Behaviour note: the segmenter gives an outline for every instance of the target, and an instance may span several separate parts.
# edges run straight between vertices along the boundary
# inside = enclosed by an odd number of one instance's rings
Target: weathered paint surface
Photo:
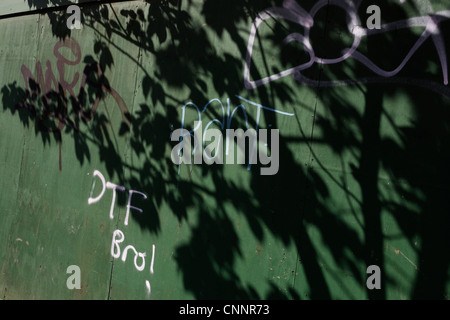
[[[450,239],[449,232],[450,91],[448,85],[450,7],[442,1],[380,1],[382,29],[366,29],[368,1],[191,1],[136,1],[82,5],[83,29],[67,30],[65,10],[53,10],[0,19],[0,299],[271,299],[379,299],[449,298]],[[249,128],[280,129],[279,169],[276,175],[260,175],[261,165],[175,165],[171,159],[171,133],[178,128],[193,129],[195,119],[216,128]],[[0,16],[54,6],[44,1],[1,1]],[[366,286],[368,265],[381,267],[381,290],[369,290]],[[81,289],[67,289],[68,266],[80,266]]]

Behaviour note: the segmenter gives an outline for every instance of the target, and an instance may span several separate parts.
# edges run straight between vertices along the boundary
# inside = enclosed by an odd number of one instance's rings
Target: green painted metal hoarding
[[[9,299],[411,299],[422,298],[445,299],[449,298],[449,161],[450,155],[448,67],[450,8],[441,1],[379,2],[381,29],[367,29],[369,1],[164,1],[80,2],[83,29],[67,29],[66,3],[58,10],[58,3],[28,0],[19,4],[2,3],[0,17],[0,221],[0,298]],[[177,128],[199,133],[195,122],[202,120],[201,130],[252,129],[279,130],[279,140],[268,139],[273,163],[261,163],[260,153],[254,155],[258,161],[251,163],[251,144],[244,148],[245,164],[174,164],[171,154],[178,142],[170,140]],[[381,290],[367,288],[367,266],[380,266]],[[68,288],[68,266],[79,266],[81,288]],[[262,175],[260,170],[274,164],[277,153],[279,164],[275,175]],[[211,142],[200,134],[192,145],[202,151]],[[224,135],[218,145],[227,148]]]

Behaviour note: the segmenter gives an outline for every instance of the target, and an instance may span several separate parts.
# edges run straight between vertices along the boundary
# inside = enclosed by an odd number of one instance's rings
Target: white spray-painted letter
[[[100,179],[102,183],[102,190],[99,195],[95,198],[92,198],[92,193],[95,187],[95,179],[94,181],[91,190],[91,194],[89,198],[88,197],[88,202],[89,206],[90,204],[98,202],[102,197],[103,196],[106,189],[106,184],[104,176],[97,170],[95,170],[93,174],[94,176],[98,176]]]
[[[125,238],[123,232],[120,230],[115,230],[113,233],[113,237],[111,247],[111,255],[115,258],[119,258],[121,254],[121,252],[119,244],[123,242]],[[117,236],[119,236],[119,239],[117,239]]]
[[[137,193],[141,195],[144,199],[144,200],[147,199],[147,195],[141,192],[134,190],[129,190],[129,194],[127,208],[126,215],[124,223],[124,225],[128,225],[128,221],[129,217],[130,209],[133,209],[138,211],[141,213],[144,211],[140,208],[136,208],[138,207],[131,206],[131,201],[132,195],[133,193]]]
[[[117,189],[123,192],[124,190],[125,192],[125,188],[124,186],[120,186],[110,182],[107,182],[106,187],[113,190],[113,194],[112,199],[110,210],[110,219],[113,219],[114,215],[113,215],[115,203],[116,195],[116,191]]]

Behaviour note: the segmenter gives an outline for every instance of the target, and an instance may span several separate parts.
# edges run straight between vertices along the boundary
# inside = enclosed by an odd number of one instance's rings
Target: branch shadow
[[[208,106],[211,92],[229,98],[237,105],[236,94],[243,91],[243,70],[249,32],[241,27],[252,23],[265,8],[282,6],[282,1],[217,1],[148,0],[134,9],[116,10],[116,4],[83,5],[83,25],[98,36],[93,48],[95,55],[82,57],[67,28],[65,12],[53,10],[47,14],[58,46],[70,48],[83,67],[80,91],[76,94],[70,84],[37,66],[35,73],[23,67],[24,85],[13,82],[1,87],[3,111],[18,116],[24,127],[33,127],[44,144],[62,144],[62,132],[72,134],[76,151],[75,156],[80,163],[90,162],[96,149],[110,176],[117,176],[120,183],[136,190],[152,190],[150,199],[139,204],[147,215],[132,215],[142,228],[153,234],[161,233],[162,222],[158,213],[163,204],[168,205],[182,228],[186,228],[193,214],[198,219],[187,242],[177,246],[174,258],[183,279],[184,289],[198,299],[336,299],[336,285],[346,298],[361,299],[342,278],[342,270],[362,286],[368,299],[385,299],[389,297],[388,289],[397,286],[400,280],[394,278],[386,259],[389,238],[385,232],[384,215],[392,217],[411,246],[419,237],[421,245],[417,249],[418,268],[410,298],[447,299],[450,238],[446,231],[450,224],[447,180],[450,175],[446,164],[450,160],[448,94],[438,95],[435,91],[404,84],[394,86],[381,76],[372,82],[373,72],[353,61],[327,65],[315,64],[300,74],[311,81],[306,83],[294,77],[271,82],[246,93],[262,105],[282,104],[291,108],[298,123],[298,133],[292,137],[281,135],[279,145],[280,168],[275,176],[261,176],[256,164],[248,176],[248,187],[228,177],[223,165],[183,167],[190,175],[181,175],[166,151],[174,146],[169,139],[172,130],[184,126],[180,119],[181,107],[188,101],[181,101],[173,92],[186,90],[190,100],[201,106]],[[231,210],[249,225],[253,237],[263,242],[268,233],[286,246],[294,248],[297,255],[287,289],[282,289],[267,278],[268,292],[262,293],[254,286],[243,282],[236,265],[244,257],[243,242]],[[255,80],[307,61],[306,51],[295,43],[286,44],[282,39],[299,30],[299,25],[274,17],[257,36],[261,65],[253,65],[249,75]],[[132,109],[111,85],[105,73],[114,67],[113,47],[127,55],[127,51],[111,41],[113,35],[155,58],[151,71],[139,57],[128,56],[140,71],[144,102]],[[340,54],[342,43],[347,44],[345,36],[346,24],[341,7],[326,5],[317,16],[311,38],[319,54]],[[418,36],[411,30],[402,30],[397,34],[389,33],[377,35],[361,44],[359,49],[383,67],[401,61],[404,51]],[[130,152],[138,161],[126,161],[117,148],[111,133],[111,119],[98,110],[99,102],[111,95],[123,118],[118,132],[120,136],[128,135]],[[437,55],[429,56],[434,44],[429,43],[419,50],[399,77],[416,77],[421,69],[431,70],[425,75],[435,82]],[[398,115],[387,109],[386,100],[400,95],[408,97],[411,123],[404,125]],[[407,18],[414,8],[382,1],[383,19],[387,22]],[[373,264],[381,266],[381,290],[365,289],[365,268]],[[355,110],[353,98],[337,86],[329,85],[332,80],[344,80],[364,99]],[[339,159],[343,169],[340,176],[321,151],[322,146]],[[353,223],[330,204],[343,195],[340,204],[345,203],[354,218]],[[279,129],[284,125],[273,113],[263,109],[261,119]],[[314,116],[309,132],[299,119],[298,114],[310,107]],[[314,106],[306,106],[299,99],[299,90],[310,90],[316,97]],[[223,52],[218,44],[226,39],[237,48],[240,58]],[[245,114],[248,118],[234,118],[236,128],[259,123],[259,118]],[[394,196],[383,189],[384,174],[392,181]],[[51,2],[28,0],[30,7],[46,8]],[[208,109],[207,116],[221,120],[220,109]],[[361,0],[358,13],[363,18],[369,2]],[[358,186],[359,192],[351,191],[344,175]],[[305,10],[311,10],[317,1],[302,1]],[[440,25],[445,39],[450,27],[448,22]],[[306,158],[299,161],[298,150],[308,150]],[[197,23],[195,14],[202,16],[207,28]],[[200,185],[200,178],[211,180],[209,185]],[[82,130],[87,124],[92,130],[90,134]],[[295,276],[301,269],[306,279]],[[329,258],[323,258],[323,250],[331,253]],[[335,266],[340,270],[334,273],[327,269]],[[64,168],[59,156],[59,171]],[[312,228],[320,234],[320,243]]]

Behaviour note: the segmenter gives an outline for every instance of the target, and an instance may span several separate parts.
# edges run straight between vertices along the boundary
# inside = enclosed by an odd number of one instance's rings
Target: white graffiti
[[[444,85],[448,85],[448,65],[444,39],[439,27],[440,22],[450,19],[450,10],[445,10],[434,13],[383,24],[378,28],[363,28],[358,13],[358,9],[362,0],[319,0],[308,13],[294,0],[284,0],[282,7],[273,7],[260,12],[252,25],[249,36],[244,72],[244,84],[247,89],[253,89],[286,76],[291,75],[300,83],[308,85],[317,85],[317,81],[308,78],[300,72],[309,68],[314,64],[335,64],[351,58],[361,63],[378,76],[389,78],[398,74],[405,66],[425,41],[431,38],[437,52],[440,62]],[[295,41],[301,43],[309,56],[309,61],[304,63],[257,80],[251,80],[250,73],[254,43],[257,35],[257,30],[263,21],[275,18],[284,19],[297,24],[304,28],[304,34],[298,33],[290,33],[283,41],[283,45]],[[342,51],[342,55],[337,58],[329,59],[317,57],[310,41],[310,31],[314,23],[314,18],[318,11],[328,5],[337,6],[345,10],[348,16],[347,23],[347,28],[354,38],[352,46]],[[362,38],[399,29],[424,26],[424,30],[417,40],[397,67],[392,70],[386,70],[378,66],[365,55],[357,50]],[[355,82],[355,80],[329,81],[321,80],[320,84],[328,86],[345,84]],[[414,84],[425,85],[419,81]]]
[[[145,267],[145,262],[146,252],[141,252],[143,253],[137,251],[134,246],[130,245],[125,247],[122,253],[119,244],[123,242],[125,239],[124,233],[118,229],[113,232],[111,248],[111,255],[116,259],[121,257],[121,261],[125,262],[127,258],[127,254],[130,249],[135,253],[134,260],[134,265],[138,271],[143,271]],[[155,245],[153,243],[152,248],[152,256],[150,266],[150,273],[153,274],[154,272],[153,268],[154,262]],[[141,264],[138,263],[138,258],[142,259],[141,260]]]
[[[207,141],[206,136],[209,131],[209,127],[213,124],[217,125],[220,129],[226,131],[230,130],[232,122],[236,112],[240,111],[240,114],[244,116],[245,124],[245,131],[250,129],[248,121],[249,117],[248,115],[249,109],[256,109],[255,125],[254,129],[257,139],[260,129],[260,125],[262,110],[268,112],[272,112],[276,115],[293,117],[295,113],[290,113],[265,106],[237,95],[234,96],[242,103],[233,108],[230,102],[230,98],[226,98],[226,105],[218,98],[212,99],[205,104],[203,108],[199,108],[194,102],[189,102],[182,106],[181,128],[177,129],[170,133],[170,137],[173,142],[178,138],[181,143],[184,137],[193,138],[194,144],[192,155],[201,155],[205,148],[205,144],[201,141]],[[208,110],[213,109],[218,114],[218,118],[211,120],[207,123],[203,132],[201,127],[202,123],[202,115]],[[250,170],[255,161],[257,146],[257,141],[255,138],[250,146],[247,169]],[[186,130],[186,108],[192,109],[197,116],[194,120],[194,127],[190,130]],[[229,157],[233,157],[231,139],[225,139],[225,156]],[[179,132],[184,132],[180,137],[180,135],[172,140],[172,135],[178,130],[182,130]],[[180,171],[181,161],[174,161],[178,166],[178,174]],[[199,146],[203,151],[197,152]],[[200,132],[200,138],[195,134]],[[172,160],[179,157],[172,156]],[[212,157],[207,156],[209,161]]]
[[[104,195],[107,189],[112,189],[112,200],[109,215],[110,220],[114,218],[114,211],[116,200],[116,191],[125,192],[125,187],[113,183],[106,180],[103,174],[96,169],[93,173],[94,180],[91,189],[90,195],[88,199],[88,204],[90,205],[99,202]],[[134,254],[134,266],[139,271],[143,271],[145,268],[147,254],[144,252],[140,252],[132,245],[126,245],[122,251],[120,245],[125,239],[125,235],[120,229],[116,229],[113,233],[110,252],[112,257],[116,259],[120,258],[124,262],[126,262],[128,253],[131,250]],[[127,227],[130,211],[132,209],[142,213],[144,213],[142,209],[131,205],[132,194],[140,194],[144,200],[147,199],[147,195],[139,191],[133,190],[129,190],[127,208],[124,224]],[[152,244],[152,254],[150,262],[150,269],[149,267],[150,274],[154,274],[154,266],[156,245]],[[101,192],[95,197],[92,196],[96,185],[96,177],[101,181]],[[147,279],[145,283],[148,294],[152,293],[150,283]]]
[[[92,175],[99,177],[102,184],[102,189],[100,193],[97,197],[93,198],[92,194],[95,187],[95,180],[94,180],[91,191],[91,195],[88,199],[88,205],[98,202],[103,196],[107,188],[108,189],[112,189],[113,191],[112,199],[109,216],[112,220],[114,217],[114,209],[116,201],[116,191],[118,190],[123,192],[126,190],[124,186],[120,186],[115,184],[111,182],[106,182],[104,177],[101,172],[96,169]],[[147,199],[147,195],[139,191],[133,190],[129,190],[129,193],[127,206],[126,217],[125,215],[124,225],[128,225],[128,222],[131,209],[135,210],[141,213],[144,211],[142,209],[131,205],[132,195],[136,193],[141,195],[144,200]]]

